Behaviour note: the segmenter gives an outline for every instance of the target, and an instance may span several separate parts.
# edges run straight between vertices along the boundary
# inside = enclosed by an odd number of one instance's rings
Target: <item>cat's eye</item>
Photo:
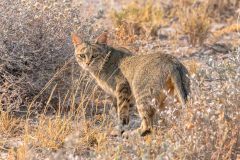
[[[95,58],[99,56],[96,54],[91,56],[93,58]]]
[[[84,54],[80,54],[79,57],[84,59],[85,57],[85,55]]]

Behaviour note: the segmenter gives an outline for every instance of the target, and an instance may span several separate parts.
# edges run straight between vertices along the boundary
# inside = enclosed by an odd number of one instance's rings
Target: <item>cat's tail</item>
[[[174,86],[174,90],[177,94],[178,98],[182,105],[184,107],[187,101],[188,97],[190,93],[190,81],[188,72],[186,68],[182,65],[178,66],[177,67],[173,72],[171,76],[171,80]]]

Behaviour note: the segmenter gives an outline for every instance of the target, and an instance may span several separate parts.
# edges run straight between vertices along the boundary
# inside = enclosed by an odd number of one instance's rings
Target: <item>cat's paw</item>
[[[148,130],[142,130],[142,128],[139,128],[132,131],[125,131],[122,135],[123,138],[128,139],[132,137],[134,137],[134,138],[142,136],[143,137],[147,135],[151,134],[151,130],[150,129]]]
[[[140,129],[139,132],[142,137],[143,137],[147,135],[151,134],[151,129],[143,130]]]
[[[140,134],[139,129],[136,129],[132,131],[125,131],[122,135],[123,138],[128,139],[134,137],[134,138],[139,137],[140,137]]]
[[[124,125],[124,126],[121,125],[116,127],[110,132],[110,135],[115,137],[119,136],[123,136],[121,135],[126,132],[128,130],[128,126]]]
[[[110,132],[110,136],[115,137],[121,136],[121,134],[118,129],[115,129],[115,128]]]

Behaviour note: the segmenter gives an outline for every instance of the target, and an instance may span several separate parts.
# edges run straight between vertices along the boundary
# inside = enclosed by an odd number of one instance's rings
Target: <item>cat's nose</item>
[[[85,65],[90,65],[90,61],[89,61],[85,63],[87,64]]]

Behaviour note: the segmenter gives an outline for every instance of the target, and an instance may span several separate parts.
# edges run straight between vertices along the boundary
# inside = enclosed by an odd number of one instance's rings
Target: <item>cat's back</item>
[[[127,70],[133,68],[136,70],[136,69],[145,68],[145,69],[151,67],[149,68],[156,66],[164,66],[172,64],[181,63],[175,57],[169,54],[157,53],[153,53],[155,54],[137,55],[125,58],[122,62],[121,64],[121,68],[124,70]]]
[[[166,74],[175,68],[179,66],[183,67],[180,61],[175,57],[169,54],[159,53],[153,53],[155,54],[138,55],[125,58],[122,62],[120,66],[121,69],[124,75],[130,79],[133,79],[134,75],[135,77],[140,75],[143,76],[147,75],[150,76],[157,76]]]
[[[121,64],[124,65],[133,65],[137,67],[138,66],[142,66],[149,65],[149,63],[157,63],[161,62],[160,64],[177,63],[179,62],[176,57],[173,56],[169,54],[166,54],[157,52],[157,53],[152,54],[140,55],[136,55],[125,59],[123,63]]]

